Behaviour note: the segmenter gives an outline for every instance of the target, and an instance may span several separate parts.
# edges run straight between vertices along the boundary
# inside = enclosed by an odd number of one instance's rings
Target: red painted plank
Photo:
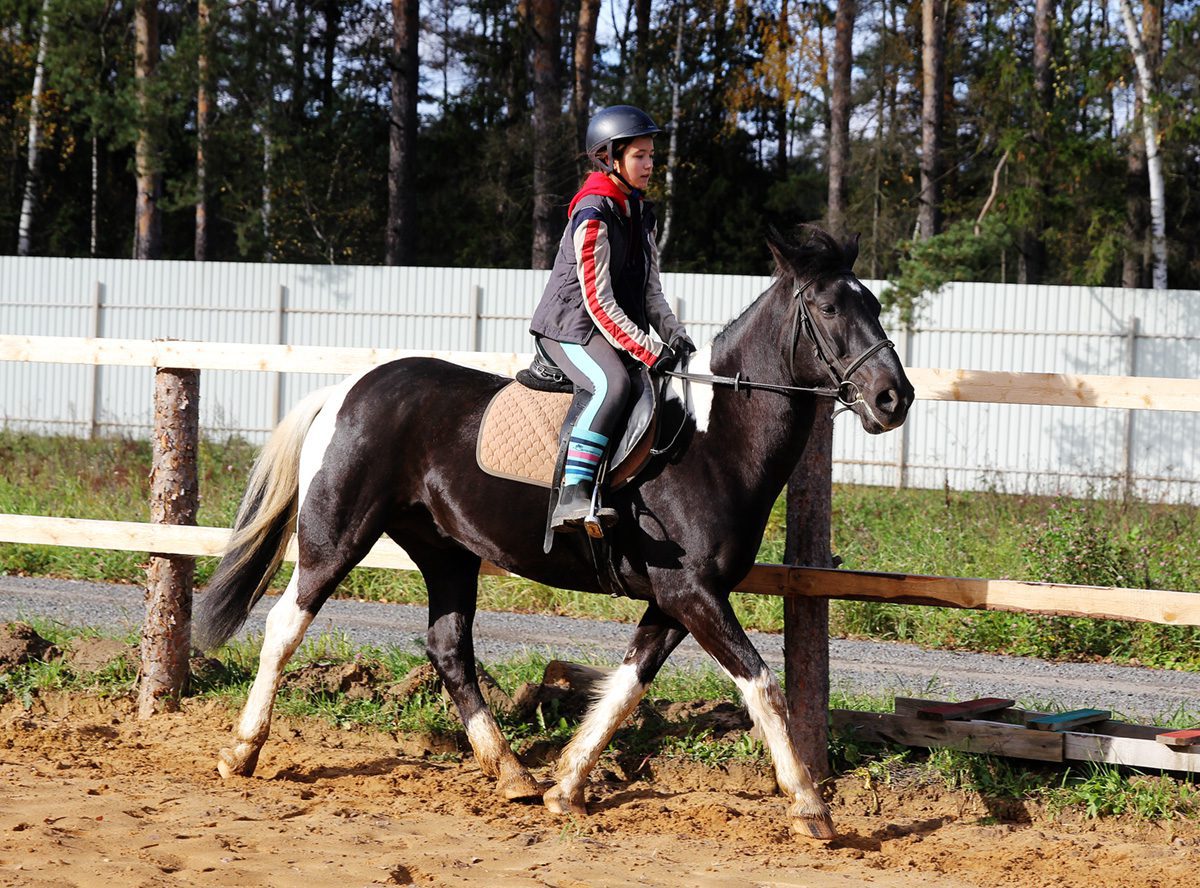
[[[999,698],[979,698],[979,699],[957,703],[947,703],[921,707],[917,711],[917,717],[926,719],[940,721],[969,718],[979,715],[996,712],[1013,706],[1015,701],[1011,699]]]

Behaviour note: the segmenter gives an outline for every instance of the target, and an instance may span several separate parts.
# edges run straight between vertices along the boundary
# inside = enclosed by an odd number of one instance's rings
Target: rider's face
[[[617,161],[616,166],[618,170],[631,185],[640,190],[646,190],[654,165],[654,148],[652,136],[643,136],[634,139],[627,145],[622,155]]]

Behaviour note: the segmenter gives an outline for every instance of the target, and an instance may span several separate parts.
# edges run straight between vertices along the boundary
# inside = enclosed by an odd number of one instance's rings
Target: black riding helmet
[[[644,136],[649,136],[662,132],[649,115],[634,106],[626,105],[617,105],[601,109],[592,118],[588,126],[585,139],[585,149],[588,156],[606,173],[615,173],[613,151],[614,143]]]

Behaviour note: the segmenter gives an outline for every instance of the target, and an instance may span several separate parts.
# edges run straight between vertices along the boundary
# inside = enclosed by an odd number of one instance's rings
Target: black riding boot
[[[564,532],[573,530],[583,525],[590,535],[598,537],[603,535],[603,529],[617,523],[617,513],[615,509],[605,506],[598,506],[592,515],[592,503],[595,486],[593,481],[582,481],[575,483],[562,485],[557,502],[551,517],[551,529],[556,532]]]

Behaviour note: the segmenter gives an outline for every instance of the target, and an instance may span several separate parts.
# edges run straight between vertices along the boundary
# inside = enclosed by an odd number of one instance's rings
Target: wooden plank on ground
[[[981,753],[1060,763],[1063,759],[1063,734],[1030,731],[1005,723],[982,721],[950,721],[938,722],[886,713],[872,713],[835,709],[830,712],[832,726],[851,732],[856,738],[872,742],[890,742],[928,748],[951,748],[966,752]]]
[[[1024,582],[1003,580],[943,577],[844,570],[829,570],[757,564],[736,591],[755,594],[794,595],[1045,614],[1146,621],[1170,625],[1200,625],[1200,593]]]
[[[370,348],[342,348],[311,346],[197,342],[170,340],[146,340],[0,335],[0,361],[15,361],[105,365],[310,373],[353,374],[392,360],[410,357],[434,357],[511,377],[530,362],[529,354]]]
[[[916,389],[917,399],[970,402],[1164,410],[1194,412],[1200,409],[1200,379],[1032,373],[933,368],[906,368],[906,373]]]
[[[1026,718],[1026,727],[1041,731],[1063,731],[1110,720],[1112,715],[1111,711],[1088,708],[1083,708],[1060,713],[1053,713]]]
[[[1195,747],[1200,747],[1200,730],[1190,729],[1160,733],[1155,736],[1155,740],[1170,747],[1182,748]]]
[[[1013,699],[989,697],[955,703],[935,703],[917,708],[916,713],[918,718],[936,721],[976,718],[983,715],[999,713],[1012,707],[1015,703]]]
[[[1051,735],[1063,738],[1065,758],[1070,761],[1081,761],[1112,764],[1154,770],[1170,770],[1200,775],[1200,752],[1186,752],[1171,748],[1152,739],[1141,739],[1103,734],[1065,731]],[[1041,734],[1030,730],[1029,734]]]

